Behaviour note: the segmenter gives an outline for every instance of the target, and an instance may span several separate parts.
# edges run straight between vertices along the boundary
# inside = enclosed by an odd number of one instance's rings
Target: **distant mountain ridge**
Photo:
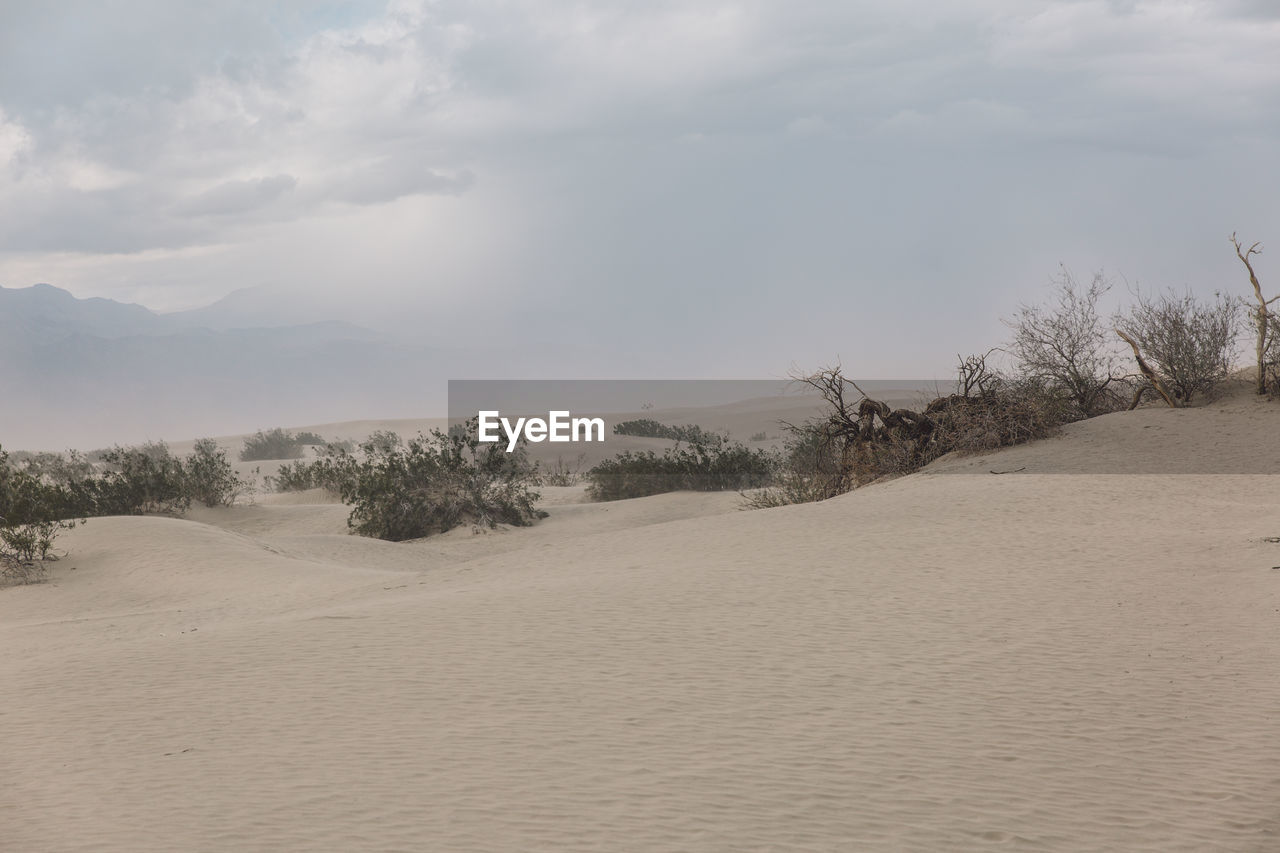
[[[198,329],[229,331],[239,329],[290,328],[313,327],[316,334],[327,335],[335,339],[377,339],[377,333],[351,323],[329,320],[299,323],[291,321],[277,311],[260,318],[253,315],[254,302],[232,298],[252,291],[238,291],[211,306],[161,315],[135,303],[123,303],[101,297],[79,298],[64,289],[42,283],[26,288],[0,288],[0,331],[25,336],[37,335],[56,338],[73,334],[84,334],[111,339],[140,335],[163,335]]]
[[[136,334],[155,333],[161,321],[157,315],[140,305],[99,298],[79,299],[67,291],[48,284],[37,284],[30,287],[14,289],[0,287],[0,330],[8,337],[12,335],[50,337],[59,337],[77,333],[109,337],[120,337]]]
[[[268,286],[260,286],[235,290],[210,305],[160,315],[163,320],[181,328],[207,328],[217,331],[232,329],[263,328],[312,324],[329,321],[325,312],[308,301],[300,301],[296,295]],[[351,329],[361,328],[352,324]]]
[[[69,446],[222,433],[302,421],[353,419],[370,415],[421,416],[430,405],[443,409],[443,401],[427,402],[428,387],[443,387],[447,375],[444,356],[424,345],[399,345],[368,329],[338,320],[289,324],[278,313],[254,324],[252,299],[172,314],[158,314],[143,306],[99,298],[81,299],[53,285],[41,284],[26,288],[0,288],[0,446],[53,449]]]

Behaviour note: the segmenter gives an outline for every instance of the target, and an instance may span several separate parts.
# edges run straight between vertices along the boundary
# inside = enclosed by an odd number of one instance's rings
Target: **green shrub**
[[[638,452],[627,451],[588,470],[588,496],[597,501],[619,500],[681,490],[712,491],[749,489],[767,485],[775,478],[777,463],[775,456],[761,449],[752,450],[739,443],[731,443],[718,435],[700,432],[694,439],[667,450],[660,456],[651,451]]]
[[[402,438],[398,433],[388,430],[374,431],[368,438],[365,443],[376,450],[377,452],[388,453],[397,448],[402,447],[404,443]]]
[[[278,427],[267,431],[259,430],[256,434],[245,439],[243,448],[239,455],[241,461],[257,461],[301,458],[304,446],[311,443],[322,444],[322,439],[313,442],[303,440],[303,437],[320,439],[309,432],[297,436]]]
[[[37,478],[57,484],[67,484],[90,477],[95,473],[94,465],[80,451],[70,450],[66,454],[42,452],[33,454],[29,453],[24,454],[24,458],[18,468]]]
[[[696,425],[685,425],[675,426],[667,425],[651,419],[638,419],[617,423],[613,430],[614,434],[641,437],[663,438],[678,441],[691,442],[702,438],[708,434],[700,427]]]
[[[834,440],[824,422],[814,420],[788,427],[791,432],[780,458],[774,483],[770,487],[746,496],[747,505],[753,508],[764,508],[823,500],[851,489],[846,463],[842,456],[842,443]]]
[[[70,522],[47,520],[0,526],[0,554],[20,564],[29,565],[35,562],[47,560],[49,556],[58,531],[75,525]]]
[[[299,491],[323,488],[335,494],[341,494],[345,488],[354,482],[357,465],[356,459],[346,447],[338,443],[331,443],[321,450],[318,458],[311,461],[298,461],[282,465],[275,476],[266,478],[268,487],[280,492]],[[368,443],[369,447],[379,448],[383,445]]]
[[[155,513],[182,514],[195,499],[211,507],[230,505],[248,486],[234,472],[225,455],[212,439],[199,439],[190,455],[183,459],[174,456],[163,442],[100,451],[101,472],[74,450],[66,454],[27,454],[16,468],[5,451],[0,448],[0,574],[26,582],[39,579],[44,561],[52,558],[52,546],[58,534],[90,517]]]
[[[248,484],[238,476],[226,458],[226,454],[213,439],[203,438],[196,441],[192,453],[185,459],[186,490],[190,497],[209,507],[228,506],[247,490]]]
[[[528,459],[523,442],[512,454],[497,444],[479,442],[477,432],[478,421],[474,418],[462,429],[446,434],[434,429],[428,436],[419,435],[402,446],[389,447],[371,439],[360,446],[363,457],[352,466],[349,479],[342,484],[342,500],[353,507],[348,523],[359,534],[395,541],[418,538],[466,524],[493,526],[500,523],[526,526],[546,514],[536,510],[538,471]]]
[[[96,499],[93,507],[85,507],[84,515],[95,516],[157,513],[180,514],[190,506],[192,495],[182,460],[172,455],[164,442],[151,442],[140,446],[113,448],[102,453],[102,461],[108,468],[107,472],[92,482],[96,487],[89,492]]]
[[[63,493],[65,487],[48,483],[24,470],[17,470],[10,463],[8,454],[0,447],[0,575],[7,580],[23,583],[37,582],[44,577],[44,562],[53,558],[52,550],[55,539],[61,531],[75,526],[78,520],[63,517],[67,500]]]

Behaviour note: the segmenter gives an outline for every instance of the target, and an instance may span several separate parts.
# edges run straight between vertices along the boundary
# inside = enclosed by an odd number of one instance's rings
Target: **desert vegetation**
[[[615,425],[613,430],[614,434],[630,436],[659,438],[685,442],[690,442],[703,438],[706,434],[700,426],[694,425],[667,425],[652,419],[638,419],[621,422]]]
[[[302,491],[320,488],[339,495],[352,480],[356,467],[355,446],[344,443],[329,443],[318,450],[315,460],[289,462],[280,466],[275,475],[264,478],[265,485],[269,489],[280,492]],[[389,454],[404,446],[398,434],[387,432],[379,432],[374,434],[359,447],[363,453]]]
[[[597,465],[586,473],[588,497],[598,501],[616,500],[682,490],[708,491],[753,489],[773,482],[777,464],[774,455],[762,449],[751,449],[716,434],[700,431],[658,455],[652,451],[628,451]]]
[[[923,403],[919,409],[895,409],[866,395],[838,366],[795,376],[797,382],[818,394],[826,404],[823,415],[805,423],[784,425],[789,435],[773,485],[748,497],[749,506],[763,507],[825,499],[878,480],[912,472],[947,453],[975,453],[1049,436],[1067,423],[1136,407],[1152,395],[1173,408],[1212,398],[1232,369],[1241,327],[1243,301],[1219,292],[1210,301],[1171,291],[1151,295],[1136,290],[1134,304],[1105,320],[1100,301],[1112,287],[1100,272],[1084,287],[1064,268],[1046,304],[1024,305],[1005,322],[1012,336],[1005,346],[959,360],[955,392]],[[1280,371],[1280,322],[1264,296],[1251,261],[1259,247],[1244,249],[1233,234],[1232,243],[1248,271],[1257,302],[1250,312],[1257,336],[1258,393],[1276,393]],[[1005,356],[1009,366],[998,370],[989,362],[997,351]],[[1135,370],[1127,363],[1117,341],[1127,345]]]
[[[1125,313],[1117,316],[1116,333],[1131,347],[1141,376],[1169,406],[1185,406],[1199,397],[1210,398],[1232,369],[1240,327],[1241,303],[1233,297],[1219,293],[1210,301],[1201,301],[1189,293],[1181,295],[1168,291],[1154,296],[1137,293],[1137,302]]]
[[[93,517],[155,513],[182,514],[196,501],[209,506],[226,506],[246,491],[248,485],[235,474],[224,453],[212,439],[200,439],[190,455],[178,458],[162,441],[101,451],[97,464],[78,452],[25,454],[17,464],[0,448],[0,566],[7,578],[30,582],[43,576],[44,564],[57,556],[53,545],[59,533]]]
[[[1099,301],[1112,287],[1099,272],[1087,287],[1081,288],[1065,267],[1055,283],[1049,305],[1022,305],[1014,317],[1003,320],[1013,334],[1006,348],[1013,361],[1016,375],[1024,382],[1033,383],[1035,388],[1054,388],[1078,418],[1086,418],[1116,410],[1121,402],[1118,390],[1125,374],[1099,311]],[[999,379],[985,369],[967,371],[961,366],[962,396],[969,398],[971,389],[967,383],[979,381],[991,386],[1008,380]],[[984,386],[981,391],[993,390]]]
[[[436,430],[394,446],[369,440],[360,446],[361,459],[350,455],[338,457],[349,470],[340,485],[342,500],[352,506],[348,525],[359,534],[395,541],[418,538],[464,525],[492,527],[500,523],[525,526],[546,515],[534,508],[537,498],[538,468],[529,460],[523,444],[510,454],[497,444],[479,442],[476,419],[446,433]]]
[[[461,526],[492,527],[500,523],[525,526],[546,515],[534,507],[544,475],[528,458],[523,439],[515,451],[508,454],[502,445],[479,442],[476,418],[444,433],[438,430],[406,440],[394,432],[376,432],[352,451],[334,443],[324,446],[314,460],[287,463],[270,482],[280,492],[322,488],[340,496],[352,508],[347,525],[358,534],[394,541],[420,538]]]
[[[573,463],[566,462],[562,457],[558,457],[555,463],[544,468],[540,464],[538,469],[539,485],[543,486],[564,487],[575,486],[581,483],[585,478],[586,474],[584,470],[586,458],[585,454],[579,454]]]
[[[1261,244],[1255,243],[1245,249],[1234,232],[1230,239],[1238,258],[1247,270],[1255,302],[1249,307],[1248,314],[1255,336],[1256,376],[1256,394],[1275,396],[1280,395],[1280,315],[1270,306],[1280,299],[1280,295],[1266,298],[1251,259],[1262,252]]]
[[[79,520],[65,515],[66,503],[61,486],[51,484],[40,476],[13,465],[8,454],[0,447],[0,578],[10,582],[29,583],[43,579],[45,562],[54,556],[53,545],[59,532],[74,526]]]
[[[324,438],[312,432],[304,431],[293,433],[278,427],[267,431],[260,430],[245,440],[243,448],[239,455],[240,461],[258,461],[302,458],[304,454],[304,448],[308,446],[321,446],[327,444]]]
[[[826,404],[822,416],[801,423],[784,425],[790,435],[773,486],[746,497],[749,506],[759,508],[826,499],[879,480],[913,472],[945,454],[983,452],[1051,435],[1060,425],[1080,417],[1076,402],[1065,389],[1055,389],[1041,378],[1006,376],[988,367],[986,354],[961,359],[956,393],[935,398],[919,410],[893,408],[870,397],[837,366],[795,377],[797,382],[816,392]]]
[[[679,490],[733,490],[749,492],[748,505],[759,507],[822,500],[875,481],[916,471],[945,454],[983,452],[1052,435],[1064,424],[1139,406],[1147,398],[1178,408],[1212,398],[1232,368],[1246,317],[1253,330],[1258,394],[1280,395],[1280,318],[1263,289],[1253,263],[1262,250],[1256,243],[1246,248],[1233,233],[1231,242],[1249,277],[1254,302],[1219,293],[1204,301],[1188,293],[1133,291],[1134,303],[1106,318],[1102,304],[1112,285],[1100,272],[1083,286],[1064,268],[1045,303],[1021,305],[1005,322],[1011,336],[1003,346],[959,359],[953,391],[899,410],[869,396],[837,366],[793,376],[796,382],[823,400],[822,414],[801,424],[782,424],[787,438],[784,449],[751,448],[695,425],[668,425],[647,417],[618,423],[613,433],[674,441],[662,453],[628,451],[586,470],[561,460],[544,470],[529,460],[523,440],[515,452],[477,439],[477,421],[407,440],[392,431],[376,432],[361,444],[329,442],[311,431],[261,430],[245,440],[240,460],[289,460],[267,484],[280,491],[324,488],[352,507],[347,524],[359,534],[397,541],[432,535],[462,525],[531,524],[544,514],[535,509],[539,486],[564,486],[586,481],[588,497],[602,502]],[[162,441],[83,453],[6,453],[0,448],[0,568],[9,579],[36,580],[60,533],[94,516],[153,513],[181,514],[196,502],[212,507],[229,505],[248,489],[213,439],[199,439],[187,457],[177,457]],[[308,446],[316,448],[313,459],[302,459]],[[750,441],[768,441],[763,430]]]

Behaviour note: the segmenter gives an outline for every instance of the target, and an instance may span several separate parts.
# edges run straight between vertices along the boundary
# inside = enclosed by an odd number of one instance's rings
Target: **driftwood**
[[[1117,329],[1117,334],[1132,348],[1139,370],[1150,385],[1164,400],[1169,406],[1175,408],[1180,407],[1176,397],[1170,393],[1158,376],[1142,357],[1138,344],[1124,331]],[[1130,408],[1135,407],[1141,396],[1135,396],[1135,400]]]

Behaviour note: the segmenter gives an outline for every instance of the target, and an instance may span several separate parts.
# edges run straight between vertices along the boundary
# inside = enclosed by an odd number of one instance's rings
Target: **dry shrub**
[[[1211,398],[1232,369],[1241,325],[1241,303],[1233,297],[1218,292],[1212,301],[1201,302],[1189,293],[1179,296],[1171,290],[1154,297],[1136,293],[1136,304],[1115,319],[1117,330],[1128,336],[1154,373],[1150,379],[1167,389],[1172,405],[1185,406],[1198,396]]]
[[[1033,385],[1026,390],[1035,395],[1038,388],[1050,389],[1066,398],[1076,410],[1077,418],[1087,418],[1117,410],[1124,404],[1116,388],[1124,379],[1116,345],[1098,312],[1098,302],[1112,287],[1099,272],[1088,287],[1081,288],[1064,266],[1060,278],[1055,281],[1053,301],[1049,306],[1021,306],[1015,317],[1004,321],[1014,334],[1007,349],[1016,361],[1016,374]]]
[[[555,463],[544,468],[539,463],[538,468],[539,484],[543,486],[562,487],[574,486],[583,482],[586,477],[585,467],[586,463],[586,454],[579,454],[573,464],[568,463],[559,455]]]
[[[959,394],[933,400],[925,410],[937,423],[937,448],[940,452],[979,453],[1050,436],[1063,424],[1080,418],[1077,402],[1037,379],[1026,378],[1006,379],[1001,377],[982,393],[967,396]]]
[[[1280,315],[1269,313],[1265,320],[1268,330],[1264,338],[1264,346],[1258,367],[1260,380],[1257,387],[1263,390],[1258,393],[1263,393],[1272,398],[1280,397]],[[1257,323],[1258,319],[1255,313],[1253,320]]]
[[[961,360],[957,393],[934,399],[920,412],[905,409],[893,410],[885,403],[868,398],[854,382],[844,377],[839,366],[796,378],[799,382],[817,391],[827,404],[825,416],[796,425],[785,425],[790,435],[777,486],[746,496],[748,505],[757,508],[827,499],[875,481],[911,473],[948,452],[976,453],[1050,436],[1063,424],[1079,418],[1079,408],[1070,396],[1038,379],[1005,377],[987,367],[985,355]]]

